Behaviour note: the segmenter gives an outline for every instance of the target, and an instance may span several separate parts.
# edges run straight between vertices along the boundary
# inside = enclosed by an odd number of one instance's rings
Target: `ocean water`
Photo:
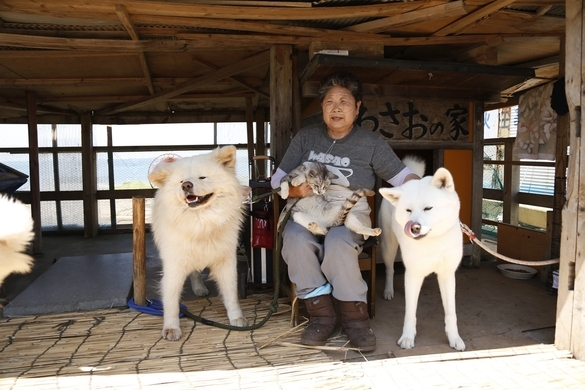
[[[77,153],[58,154],[58,180],[54,173],[54,167],[55,161],[53,155],[44,153],[39,156],[39,163],[40,185],[41,191],[77,191],[82,190],[82,178],[83,180],[81,154]],[[114,153],[114,188],[126,187],[131,183],[134,188],[152,188],[147,177],[152,164],[162,156],[169,153],[137,152],[133,153]],[[106,153],[98,153],[96,158],[97,174],[97,190],[109,190],[108,158]],[[29,163],[28,156],[20,155],[11,155],[7,153],[0,153],[0,162],[29,176]],[[239,181],[245,186],[249,180],[249,164],[247,158],[247,151],[238,150],[237,155],[237,162],[236,171]],[[30,185],[28,181],[18,191],[30,191]],[[181,152],[171,154],[186,156],[196,154]],[[145,154],[149,157],[140,157]]]

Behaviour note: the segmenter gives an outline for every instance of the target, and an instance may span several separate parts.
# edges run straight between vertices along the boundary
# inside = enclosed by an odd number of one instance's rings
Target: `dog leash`
[[[243,202],[241,203],[248,204],[252,204],[256,203],[265,198],[279,192],[281,189],[281,187],[278,187],[269,192],[267,192],[257,195],[249,197]]]
[[[227,330],[242,331],[248,331],[258,329],[264,325],[278,309],[278,300],[280,289],[280,276],[275,279],[273,298],[269,306],[269,311],[261,322],[252,325],[243,327],[225,324],[203,318],[188,311],[186,307],[181,307],[180,312],[189,318],[197,322]],[[293,208],[300,199],[299,197],[287,212],[284,217],[277,232],[277,239],[274,259],[273,264],[275,276],[280,274],[280,263],[282,243],[283,240],[282,235],[285,225],[289,218]],[[268,194],[273,194],[276,190]]]
[[[278,300],[280,289],[280,279],[278,276],[275,281],[273,297],[269,305],[269,310],[263,320],[252,325],[243,327],[226,324],[210,320],[194,314],[189,311],[185,305],[181,304],[180,309],[179,317],[185,316],[196,322],[200,322],[207,325],[227,330],[242,331],[248,331],[258,329],[264,325],[278,309]],[[274,261],[274,275],[280,275],[280,262],[282,243],[282,234],[284,227],[290,216],[292,210],[299,198],[286,213],[278,230]],[[151,300],[147,299],[147,305],[141,306],[135,304],[133,298],[128,301],[128,306],[134,309],[145,313],[159,316],[163,316],[163,307],[161,302],[157,300]],[[277,191],[276,190],[270,193],[271,194]]]
[[[476,244],[490,254],[498,258],[507,262],[520,265],[531,266],[540,266],[556,264],[560,262],[559,258],[549,260],[537,261],[527,261],[515,259],[499,254],[489,248],[485,245],[478,239],[473,231],[464,223],[460,222],[461,230],[468,236],[472,243]]]

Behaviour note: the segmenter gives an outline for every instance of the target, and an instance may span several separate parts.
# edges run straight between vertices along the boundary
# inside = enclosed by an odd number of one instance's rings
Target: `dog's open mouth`
[[[197,207],[203,205],[209,201],[209,199],[213,196],[213,192],[203,196],[194,195],[190,195],[186,196],[185,200],[188,206],[194,208],[192,207]]]

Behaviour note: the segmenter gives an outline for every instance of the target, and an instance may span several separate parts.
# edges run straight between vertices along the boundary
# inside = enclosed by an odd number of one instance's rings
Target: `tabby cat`
[[[351,231],[366,236],[377,236],[381,234],[381,229],[364,226],[350,211],[355,204],[364,196],[373,196],[376,192],[363,188],[357,190],[340,205],[328,196],[327,192],[333,179],[338,178],[334,173],[330,172],[324,164],[317,162],[309,162],[294,169],[281,180],[281,198],[287,199],[289,194],[289,185],[297,186],[306,181],[313,191],[313,195],[301,199],[296,203],[291,212],[291,218],[297,223],[303,226],[315,235],[326,235],[330,227],[339,226],[343,224]]]

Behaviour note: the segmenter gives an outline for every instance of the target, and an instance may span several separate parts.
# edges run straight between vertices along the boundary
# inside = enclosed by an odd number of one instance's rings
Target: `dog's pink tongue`
[[[421,234],[418,232],[414,233],[412,232],[412,228],[413,222],[409,220],[404,227],[404,231],[407,236],[411,238],[415,238],[419,236]]]

